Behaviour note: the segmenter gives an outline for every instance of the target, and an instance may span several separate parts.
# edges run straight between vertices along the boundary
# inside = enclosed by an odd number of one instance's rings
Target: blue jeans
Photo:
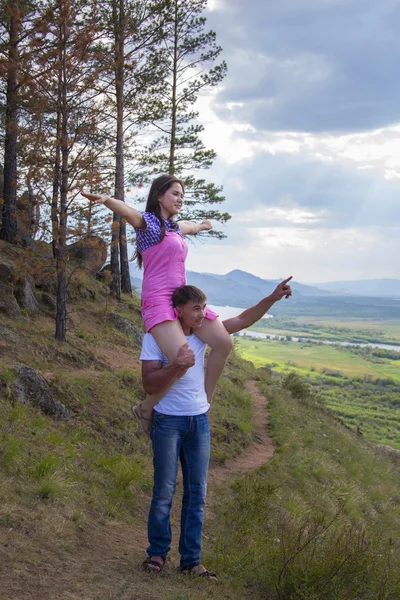
[[[176,485],[179,458],[181,462],[184,488],[181,516],[181,530],[179,546],[179,552],[181,556],[181,568],[200,561],[202,530],[207,484],[207,476],[210,453],[210,432],[207,414],[192,416],[172,416],[159,413],[155,411],[152,428],[153,461],[154,467],[154,487],[148,522],[148,534],[150,545],[146,552],[151,556],[166,556],[170,549],[171,541],[170,510]]]

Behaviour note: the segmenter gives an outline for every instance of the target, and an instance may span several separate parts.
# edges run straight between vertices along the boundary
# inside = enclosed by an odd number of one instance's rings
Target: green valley
[[[400,353],[395,351],[350,346],[330,345],[303,339],[299,341],[250,338],[246,337],[236,337],[236,346],[243,357],[251,361],[258,367],[266,367],[279,377],[292,372],[304,378],[310,388],[319,395],[322,401],[350,426],[370,440],[400,448]],[[288,330],[281,332],[291,338]]]

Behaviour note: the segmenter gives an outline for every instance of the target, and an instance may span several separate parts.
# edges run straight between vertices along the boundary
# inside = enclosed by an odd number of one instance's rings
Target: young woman
[[[184,222],[177,223],[173,218],[180,213],[183,203],[184,187],[181,181],[174,176],[162,175],[153,182],[148,197],[145,211],[141,212],[119,200],[103,195],[85,193],[81,194],[91,201],[101,203],[122,217],[136,229],[136,256],[140,267],[144,267],[141,304],[143,318],[147,332],[151,332],[159,347],[171,363],[176,359],[179,350],[187,341],[172,304],[172,295],[175,289],[186,284],[185,261],[188,250],[183,236],[199,233],[212,227],[208,220],[200,223]],[[205,379],[205,388],[209,403],[232,347],[232,339],[214,312],[207,309],[203,325],[197,336],[211,348],[207,364]],[[148,396],[140,407],[135,407],[135,413],[145,431],[149,433],[153,406],[159,401],[160,396]]]

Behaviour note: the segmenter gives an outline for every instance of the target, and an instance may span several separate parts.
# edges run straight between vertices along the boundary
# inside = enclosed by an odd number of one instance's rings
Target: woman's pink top
[[[146,249],[142,255],[143,259],[144,271],[142,290],[142,305],[149,301],[165,299],[170,300],[175,289],[186,284],[185,262],[188,251],[187,245],[183,237],[176,233],[167,232],[161,242]]]
[[[185,262],[188,251],[187,245],[178,227],[176,231],[167,231],[163,240],[148,247],[142,251],[144,271],[142,290],[142,314],[146,329],[148,332],[156,325],[166,321],[177,320],[177,315],[172,303],[172,296],[175,289],[186,284]],[[205,317],[212,320],[217,318],[217,314],[207,308]],[[149,228],[149,222],[146,218],[147,225]]]

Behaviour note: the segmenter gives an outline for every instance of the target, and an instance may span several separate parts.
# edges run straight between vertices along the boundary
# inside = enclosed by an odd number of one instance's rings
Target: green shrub
[[[299,399],[304,399],[308,397],[310,393],[309,387],[304,379],[303,379],[294,372],[291,372],[287,375],[286,375],[282,381],[282,387],[290,391],[293,397]]]

